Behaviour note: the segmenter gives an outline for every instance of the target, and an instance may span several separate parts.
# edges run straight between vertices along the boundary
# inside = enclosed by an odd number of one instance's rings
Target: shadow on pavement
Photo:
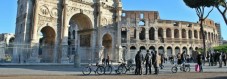
[[[34,66],[36,65],[32,66],[26,66],[28,65],[22,66],[12,66],[2,65],[1,64],[0,69],[3,68],[12,69],[16,68],[14,69],[23,69],[36,70],[51,71],[56,71],[71,72],[81,72],[82,68],[74,68],[74,66],[73,65],[61,66],[52,66],[54,65],[48,66],[49,65],[45,66]]]
[[[204,79],[227,79],[227,76],[220,76],[218,77],[206,78]]]

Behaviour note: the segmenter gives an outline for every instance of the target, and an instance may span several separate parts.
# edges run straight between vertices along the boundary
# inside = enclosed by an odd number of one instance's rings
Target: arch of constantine
[[[116,62],[121,61],[121,59],[134,59],[136,50],[137,52],[139,49],[154,50],[158,50],[158,52],[163,53],[167,56],[170,55],[174,55],[183,51],[187,51],[189,55],[191,51],[202,47],[202,43],[200,29],[198,23],[186,22],[182,21],[164,20],[160,19],[158,12],[154,11],[126,11],[122,10],[122,5],[121,0],[18,0],[18,9],[16,21],[16,26],[14,46],[13,53],[13,61],[11,62],[18,63],[72,63],[74,62],[78,64],[83,63],[88,63],[97,62],[106,57],[109,56],[111,61]],[[207,19],[204,24],[205,24],[206,41],[211,47],[219,45],[218,42],[220,31],[220,25],[215,23],[211,20]]]

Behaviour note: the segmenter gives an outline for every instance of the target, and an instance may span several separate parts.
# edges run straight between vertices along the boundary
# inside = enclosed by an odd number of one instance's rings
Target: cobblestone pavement
[[[118,75],[114,74],[110,75],[94,75],[94,72],[90,73],[92,74],[88,76],[83,76],[81,70],[81,68],[74,68],[73,65],[62,65],[54,66],[44,65],[36,66],[16,65],[0,65],[0,79],[73,79],[71,78],[76,79],[108,79],[106,78],[115,79],[136,79],[140,78],[145,79],[150,78],[169,79],[192,79],[205,78],[212,79],[216,78],[221,79],[227,79],[227,67],[225,66],[221,68],[218,68],[218,66],[204,66],[204,73],[199,73],[195,72],[194,67],[195,64],[191,64],[191,71],[189,72],[184,72],[180,71],[176,73],[172,73],[171,71],[171,67],[174,65],[168,64],[163,64],[165,65],[164,69],[161,69],[159,75],[144,75],[140,76],[132,75],[133,72],[129,73],[126,75]]]

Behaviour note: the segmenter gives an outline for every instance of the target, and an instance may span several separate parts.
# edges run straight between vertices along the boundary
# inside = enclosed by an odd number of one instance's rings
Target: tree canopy
[[[184,0],[185,4],[191,8],[198,8],[203,6],[204,7],[210,7],[214,5],[214,2],[217,0]]]

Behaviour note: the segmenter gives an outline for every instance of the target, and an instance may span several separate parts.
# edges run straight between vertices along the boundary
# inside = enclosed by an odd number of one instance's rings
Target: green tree
[[[204,21],[209,15],[212,11],[214,7],[214,1],[216,0],[183,0],[186,5],[191,8],[195,9],[196,13],[199,18],[200,24],[200,30],[202,34],[203,44],[203,50],[204,48],[203,52],[206,52],[206,50],[205,37],[203,25]],[[212,7],[208,12],[209,13],[205,14],[206,12],[205,10],[207,9],[204,9],[209,7]]]
[[[213,2],[214,5],[222,16],[227,26],[227,20],[226,16],[227,8],[227,4],[226,0],[215,0],[214,4]]]

